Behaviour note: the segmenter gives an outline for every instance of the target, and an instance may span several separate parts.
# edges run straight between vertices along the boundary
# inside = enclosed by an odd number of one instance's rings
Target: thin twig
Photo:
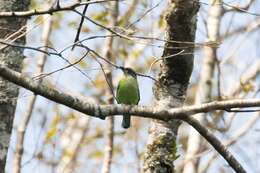
[[[128,36],[121,33],[117,32],[112,29],[101,24],[95,21],[88,17],[83,15],[79,12],[77,10],[73,10],[73,11],[83,17],[87,20],[96,25],[97,26],[98,26],[112,33],[113,34],[117,35],[118,37],[123,38],[127,40],[131,40],[132,39]]]
[[[130,28],[131,27],[140,21],[148,14],[160,5],[163,1],[164,0],[159,1],[156,5],[155,5],[146,11],[136,20],[127,26],[126,29]]]
[[[249,11],[245,8],[243,8],[236,6],[228,4],[229,3],[222,2],[223,4],[224,5],[233,9],[234,10],[238,11],[239,12],[245,13],[250,15],[257,16],[259,17],[260,15],[260,13],[252,12]]]
[[[88,8],[88,4],[86,4],[83,10],[81,19],[76,35],[74,41],[74,43],[78,42],[79,40],[79,38],[82,26],[84,21],[84,17]],[[75,44],[72,46],[72,50],[73,50],[76,44]]]
[[[104,3],[112,1],[120,1],[118,0],[91,0],[93,1],[81,2],[79,1],[72,4],[71,5],[62,7],[58,6],[52,6],[51,8],[40,10],[35,9],[27,11],[20,11],[4,12],[0,12],[0,18],[7,17],[28,17],[37,15],[50,14],[57,13],[55,12],[68,11],[74,10],[78,7],[83,5],[92,4]]]
[[[85,75],[89,80],[93,82],[89,76],[87,75],[82,71],[75,66],[75,65],[79,63],[88,55],[89,51],[87,51],[81,58],[76,61],[72,63],[71,63],[67,60],[65,61],[69,63],[70,64],[66,66],[53,71],[48,73],[43,73],[33,77],[33,79],[38,80],[43,78],[47,76],[49,76],[57,72],[62,71],[68,68],[73,67],[75,68]]]

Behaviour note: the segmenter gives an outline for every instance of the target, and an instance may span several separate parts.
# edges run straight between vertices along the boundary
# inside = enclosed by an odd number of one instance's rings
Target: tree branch
[[[151,118],[166,121],[170,119],[181,119],[185,116],[189,116],[197,113],[214,111],[215,110],[225,110],[235,108],[258,107],[260,106],[260,99],[237,99],[225,101],[215,101],[199,105],[185,106],[177,108],[167,109],[153,108],[145,106],[118,105],[99,105],[88,102],[84,99],[79,97],[74,96],[70,94],[59,91],[44,84],[40,84],[36,81],[32,80],[31,78],[27,77],[20,73],[10,69],[5,66],[0,64],[0,76],[7,80],[25,88],[31,91],[48,99],[76,110],[91,116],[103,119],[109,116],[116,115],[129,114],[134,115],[140,117]]]
[[[67,6],[63,7],[57,6],[46,9],[40,10],[35,9],[27,11],[18,11],[4,12],[0,12],[0,18],[13,17],[28,17],[38,15],[48,14],[52,14],[56,12],[66,11],[70,11],[75,9],[80,6],[85,5],[101,3],[112,1],[116,1],[114,0],[94,0],[90,1],[84,2],[77,1],[77,2]]]
[[[240,173],[244,173],[245,171],[235,158],[224,148],[220,141],[205,128],[199,124],[199,122],[188,116],[200,112],[206,112],[219,109],[223,110],[232,108],[253,107],[260,106],[260,99],[248,99],[242,100],[240,99],[236,100],[213,102],[199,105],[191,106],[186,106],[179,108],[174,108],[169,110],[159,109],[142,106],[118,105],[100,105],[92,104],[78,97],[73,96],[48,87],[46,85],[37,83],[28,77],[22,76],[22,74],[9,69],[3,65],[0,65],[0,76],[14,83],[32,91],[33,92],[49,99],[56,102],[67,106],[83,113],[96,117],[103,119],[108,116],[122,114],[131,114],[142,117],[151,118],[167,121],[170,119],[179,119],[185,121],[191,125],[214,146],[214,147],[227,161],[233,169]]]
[[[181,119],[186,122],[196,129],[214,148],[215,149],[216,149],[221,155],[237,173],[246,173],[246,172],[242,166],[236,159],[219,140],[207,129],[203,126],[195,119],[191,117],[185,116],[185,117]]]
[[[79,41],[79,38],[82,27],[83,25],[84,19],[83,15],[84,17],[86,13],[88,8],[88,4],[86,4],[82,13],[83,16],[81,16],[81,20],[78,28],[77,31],[74,41],[74,43],[76,43]],[[73,50],[76,45],[77,44],[75,44],[73,45],[71,50]]]

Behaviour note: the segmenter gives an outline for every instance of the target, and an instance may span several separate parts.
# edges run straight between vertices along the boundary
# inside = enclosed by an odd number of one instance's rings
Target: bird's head
[[[133,69],[129,68],[122,68],[123,71],[125,75],[130,75],[135,78],[137,77],[136,73]]]

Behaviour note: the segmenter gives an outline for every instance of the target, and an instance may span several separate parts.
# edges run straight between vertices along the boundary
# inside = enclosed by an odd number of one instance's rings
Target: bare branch
[[[241,127],[238,128],[240,129],[234,130],[237,132],[229,138],[231,139],[225,140],[227,141],[222,142],[225,147],[230,146],[234,144],[238,141],[238,139],[246,135],[250,130],[258,121],[260,117],[260,113],[258,113],[250,118],[246,124],[245,124]],[[202,173],[207,172],[207,171],[211,164],[217,157],[218,156],[216,152],[211,158],[209,158],[207,162],[200,171],[200,173]]]
[[[119,105],[97,105],[89,103],[77,97],[71,96],[73,95],[63,93],[57,90],[49,88],[46,85],[40,84],[27,77],[23,76],[19,73],[0,65],[0,75],[4,78],[28,89],[35,93],[61,104],[65,105],[81,112],[95,117],[104,118],[111,115],[124,114],[132,114],[143,117],[158,119],[166,121],[170,119],[180,119],[186,121],[199,131],[217,150],[238,173],[243,173],[245,172],[241,166],[236,160],[222,145],[207,129],[202,126],[195,120],[188,117],[190,115],[200,112],[204,112],[219,109],[224,109],[236,107],[251,107],[260,106],[260,99],[251,99],[226,101],[214,102],[204,104],[197,106],[190,106],[179,108],[175,108],[168,110],[158,109],[141,106]]]
[[[116,1],[114,0],[93,0],[91,1],[83,2],[77,1],[77,2],[67,6],[63,7],[57,6],[46,9],[41,10],[33,9],[35,10],[25,11],[20,11],[4,12],[0,12],[0,18],[7,17],[28,17],[38,15],[48,14],[52,14],[56,12],[67,11],[75,10],[78,7],[84,5],[95,4],[108,2],[112,1]]]
[[[74,42],[74,43],[78,42],[79,40],[79,38],[82,26],[84,21],[84,17],[88,8],[88,4],[86,4],[82,13],[82,15],[80,23],[75,37]],[[76,44],[75,44],[72,46],[72,50],[73,50]]]
[[[239,7],[239,6],[232,5],[228,3],[223,2],[223,6],[224,5],[232,9],[228,10],[226,10],[227,12],[230,11],[235,11],[239,12],[244,13],[255,16],[260,16],[260,13],[252,12],[248,11],[248,10],[253,2],[254,1],[250,0],[248,4],[243,7]]]
[[[51,88],[44,84],[40,84],[30,78],[25,76],[18,72],[11,70],[3,65],[0,65],[0,76],[7,80],[25,88],[31,91],[48,99],[76,110],[91,116],[103,119],[109,116],[116,115],[128,114],[135,115],[139,117],[151,118],[161,120],[167,121],[170,119],[182,119],[183,116],[189,116],[197,113],[214,111],[215,110],[223,110],[235,108],[258,107],[260,106],[260,99],[237,99],[225,101],[216,101],[199,105],[189,106],[185,106],[178,108],[166,109],[153,108],[145,106],[119,105],[102,105],[92,104],[88,102],[84,99],[72,95],[67,93],[62,92],[53,88]]]
[[[227,149],[209,130],[203,126],[195,119],[191,117],[186,116],[186,117],[181,120],[183,120],[189,124],[197,130],[221,155],[237,173],[246,173],[246,172],[242,166],[236,159]]]

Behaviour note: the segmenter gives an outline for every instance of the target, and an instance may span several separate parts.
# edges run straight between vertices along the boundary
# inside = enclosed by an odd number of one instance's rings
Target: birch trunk
[[[1,117],[0,126],[0,173],[4,173],[7,154],[11,133],[12,129],[13,121],[16,105],[18,94],[18,87],[14,84],[5,80],[0,77],[0,119]],[[25,44],[25,37],[21,35],[25,32],[26,28],[26,18],[0,18],[0,39],[7,41],[12,41],[14,43]],[[7,47],[0,44],[0,64],[3,64],[16,71],[21,71],[21,65],[24,57],[23,55],[23,51],[21,48]],[[24,1],[14,0],[10,1],[4,0],[0,0],[0,11],[22,11],[27,9],[29,5],[29,1],[25,0]]]

